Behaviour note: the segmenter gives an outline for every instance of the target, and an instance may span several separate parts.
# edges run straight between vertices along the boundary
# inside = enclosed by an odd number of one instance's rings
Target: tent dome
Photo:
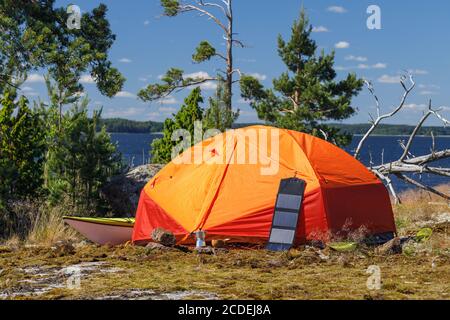
[[[143,189],[138,206],[133,234],[133,242],[150,241],[152,229],[159,227],[172,231],[180,241],[188,241],[191,233],[200,229],[206,231],[207,240],[225,238],[237,241],[264,243],[269,237],[277,194],[281,179],[296,177],[307,182],[296,235],[297,242],[315,239],[326,240],[333,233],[346,233],[362,227],[371,235],[396,231],[389,195],[385,187],[363,164],[341,149],[328,142],[304,133],[264,126],[252,126],[228,131],[207,139],[187,150],[162,169]]]

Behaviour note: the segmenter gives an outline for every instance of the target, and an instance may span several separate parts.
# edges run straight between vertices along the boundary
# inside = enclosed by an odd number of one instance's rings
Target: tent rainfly
[[[205,140],[184,152],[161,170],[143,189],[140,197],[132,239],[136,243],[151,241],[150,235],[154,228],[161,227],[174,233],[180,243],[193,243],[192,233],[198,230],[206,231],[206,241],[214,239],[229,239],[233,242],[259,243],[265,244],[269,239],[280,181],[289,178],[298,178],[305,182],[303,199],[295,235],[295,243],[303,243],[308,240],[329,240],[332,235],[337,233],[343,236],[358,229],[364,229],[367,235],[392,234],[396,232],[393,214],[389,196],[383,183],[362,164],[343,150],[324,140],[299,132],[264,126],[253,126],[226,132]],[[201,154],[200,161],[195,157]]]

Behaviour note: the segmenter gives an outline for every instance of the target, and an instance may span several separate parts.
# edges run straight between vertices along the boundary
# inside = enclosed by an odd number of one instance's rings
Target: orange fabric
[[[301,242],[307,239],[323,239],[330,231],[335,232],[349,220],[353,221],[349,228],[356,229],[365,224],[371,233],[395,231],[392,209],[386,189],[378,179],[358,161],[341,149],[323,140],[298,132],[263,126],[254,126],[228,132],[206,140],[188,150],[162,169],[144,188],[137,213],[133,241],[146,239],[151,232],[150,228],[161,226],[179,235],[187,235],[199,229],[206,230],[208,239],[217,238],[246,239],[250,242],[266,241],[269,235],[274,207],[280,180],[295,176],[306,181],[305,197],[296,240]],[[197,160],[187,164],[179,163],[183,159]],[[202,154],[203,158],[199,161],[194,156]]]
[[[150,198],[149,198],[145,192],[141,192],[141,194],[137,210],[140,213],[136,215],[136,218],[132,236],[133,242],[148,242],[151,238],[151,233],[155,228],[160,227],[172,231],[178,239],[182,237],[188,232],[180,226]]]

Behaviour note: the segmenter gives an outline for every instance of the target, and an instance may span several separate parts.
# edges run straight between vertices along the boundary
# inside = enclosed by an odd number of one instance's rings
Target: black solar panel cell
[[[286,227],[295,228],[297,224],[298,217],[298,213],[281,211],[282,210],[276,210],[274,215],[273,222],[273,227]]]
[[[271,237],[270,241],[274,243],[288,244],[292,244],[293,241],[295,236],[295,230],[281,229],[273,228],[272,230]]]
[[[279,194],[278,197],[276,207],[279,208],[287,209],[296,210],[298,211],[302,198],[303,197],[299,195],[283,194]]]

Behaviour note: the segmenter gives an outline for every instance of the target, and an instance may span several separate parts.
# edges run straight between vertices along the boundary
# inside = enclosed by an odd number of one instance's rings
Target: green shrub
[[[87,215],[104,213],[107,209],[106,204],[100,197],[100,190],[107,181],[114,175],[119,173],[122,168],[122,161],[116,145],[112,143],[109,135],[103,127],[98,133],[97,125],[101,116],[101,112],[94,111],[92,118],[89,118],[87,108],[88,100],[84,99],[81,103],[77,103],[67,112],[63,115],[60,130],[56,130],[50,142],[47,166],[47,186],[49,191],[51,203],[57,204],[64,197],[69,198],[75,212],[66,212],[70,214]]]

